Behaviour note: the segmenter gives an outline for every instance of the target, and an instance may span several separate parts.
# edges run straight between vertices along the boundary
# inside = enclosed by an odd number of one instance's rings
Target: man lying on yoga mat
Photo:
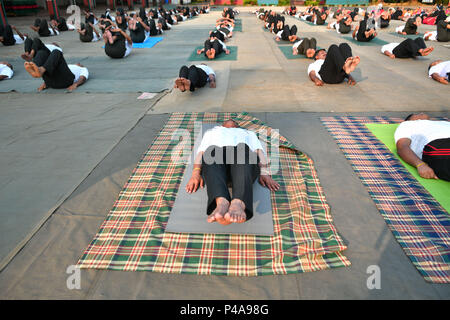
[[[254,132],[240,128],[234,120],[227,120],[223,124],[205,132],[195,158],[192,176],[185,189],[189,193],[196,192],[199,187],[203,188],[206,183],[208,197],[207,210],[208,222],[217,222],[223,225],[234,223],[242,223],[250,219],[253,215],[253,183],[259,176],[259,183],[270,190],[275,191],[279,190],[279,184],[272,179],[268,171],[268,161],[264,153],[261,143]],[[229,193],[228,185],[231,181],[232,191],[232,197]]]
[[[346,43],[342,43],[338,46],[334,44],[329,47],[328,52],[325,49],[317,50],[314,57],[316,62],[310,64],[307,72],[311,80],[318,86],[323,86],[324,83],[333,84],[342,83],[346,78],[349,85],[355,85],[357,81],[349,74],[355,70],[360,61],[360,57],[358,56],[353,57],[351,47]]]
[[[429,65],[428,70],[429,77],[438,82],[444,84],[448,84],[450,80],[450,60],[448,61],[437,60],[435,61],[434,61]]]
[[[426,56],[431,53],[435,49],[432,47],[427,47],[422,37],[418,37],[415,39],[406,39],[400,43],[391,43],[381,46],[381,52],[392,59],[399,58],[412,58],[418,56]]]
[[[414,18],[409,18],[404,26],[400,26],[396,28],[396,32],[400,34],[407,35],[411,35],[418,34],[417,29],[421,24],[421,20],[420,16],[418,16]]]
[[[29,61],[30,61],[34,60],[36,53],[40,50],[49,50],[50,53],[54,50],[58,50],[62,52],[62,48],[56,43],[48,44],[44,44],[39,38],[35,38],[33,39],[29,37],[25,39],[24,44],[24,52],[21,56],[24,60]]]
[[[292,42],[296,42],[294,41],[298,40],[297,31],[297,27],[298,26],[294,25],[290,28],[289,29],[289,25],[285,24],[287,25],[284,25],[283,29],[279,31],[276,35],[276,36],[275,40],[278,41],[282,40]]]
[[[450,16],[444,20],[440,20],[436,25],[437,30],[435,31],[431,31],[425,32],[424,36],[424,40],[438,41],[441,42],[449,42],[450,40]]]
[[[73,91],[79,86],[85,83],[89,77],[88,69],[79,64],[73,65],[67,65],[61,50],[55,50],[51,51],[44,47],[36,52],[33,62],[25,62],[24,65],[26,71],[34,78],[43,78],[44,82],[37,90],[40,91],[50,88],[60,89],[65,88],[69,91]]]
[[[13,66],[9,63],[5,61],[1,61],[0,64],[0,81],[4,80],[11,79],[14,73],[13,72]]]
[[[307,39],[309,38],[299,38],[299,40],[298,41],[294,43],[292,48],[293,50],[292,54],[295,55],[302,54],[306,56],[308,58],[313,58],[315,54],[316,51],[317,41],[315,38]]]
[[[422,177],[428,179],[440,179],[450,181],[450,121],[434,121],[424,112],[419,114],[411,114],[397,128],[394,136],[398,154],[405,162],[417,168],[418,174]]]
[[[20,44],[24,43],[25,40],[28,35],[23,35],[16,27],[12,25],[8,25],[4,26],[0,24],[0,42],[5,46],[11,46],[15,44]],[[13,30],[16,31],[17,35],[13,34]]]
[[[366,15],[364,19],[360,21],[359,26],[356,27],[352,35],[353,38],[358,41],[363,42],[368,42],[375,38],[377,34],[375,27],[375,21],[373,17],[371,16]]]
[[[223,52],[228,55],[230,52],[222,41],[216,38],[211,37],[211,38],[206,40],[204,44],[204,48],[197,50],[197,54],[199,55],[203,53],[204,53],[207,58],[212,60],[213,59]]]
[[[182,92],[185,92],[187,90],[194,92],[196,88],[200,88],[205,86],[209,81],[211,89],[216,87],[216,76],[212,68],[204,64],[198,65],[192,65],[188,68],[187,66],[181,66],[179,73],[179,77],[175,81],[174,88],[178,89]]]

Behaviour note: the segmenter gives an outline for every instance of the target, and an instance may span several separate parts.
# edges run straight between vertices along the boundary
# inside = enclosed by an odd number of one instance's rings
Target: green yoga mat
[[[242,32],[242,23],[241,19],[237,19],[235,20],[235,24],[233,30],[233,31],[237,31]]]
[[[278,46],[278,47],[288,60],[289,59],[307,59],[305,55],[297,54],[299,55],[293,55],[292,52],[292,45],[286,45],[282,46]]]
[[[376,37],[370,41],[368,42],[361,42],[356,40],[350,36],[344,36],[343,38],[346,40],[351,42],[359,46],[382,46],[389,43],[390,42],[377,38],[379,37]]]
[[[230,50],[230,54],[221,53],[220,55],[216,57],[213,61],[222,61],[237,60],[237,55],[238,47],[236,46],[227,46],[227,49]],[[210,61],[203,53],[199,55],[197,54],[197,50],[204,48],[200,46],[195,48],[193,52],[191,54],[188,60],[191,61]]]
[[[429,179],[425,179],[419,176],[417,169],[403,161],[397,154],[394,136],[395,131],[399,124],[384,124],[373,123],[369,124],[366,124],[367,128],[382,142],[383,142],[394,155],[418,181],[436,200],[448,212],[450,212],[450,182],[442,180]]]
[[[395,36],[399,36],[405,38],[409,38],[414,39],[418,37],[422,37],[423,39],[424,34],[422,33],[411,35],[406,34],[408,35],[406,35],[400,34],[396,32],[390,32],[392,33],[388,33]]]

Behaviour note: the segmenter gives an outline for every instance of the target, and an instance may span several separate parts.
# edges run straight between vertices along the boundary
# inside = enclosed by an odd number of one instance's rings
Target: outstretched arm
[[[439,76],[439,74],[437,73],[433,73],[431,76],[434,80],[439,82],[443,84],[447,84],[449,83],[448,80],[443,77]]]
[[[324,82],[317,77],[315,71],[311,71],[309,74],[310,79],[314,82],[316,86],[323,86]]]
[[[413,166],[416,167],[419,174],[422,178],[431,179],[438,179],[433,170],[414,153],[410,147],[411,143],[411,140],[407,138],[402,138],[397,141],[396,145],[398,154],[404,161]]]
[[[84,76],[80,76],[79,80],[67,88],[67,90],[71,92],[77,88],[78,87],[85,83],[87,80]]]
[[[196,157],[194,161],[194,166],[191,178],[186,186],[186,192],[191,193],[196,192],[200,186],[202,189],[204,186],[204,181],[201,175],[201,171],[202,163],[203,152],[199,152]]]
[[[260,161],[259,163],[260,169],[261,171],[259,179],[259,183],[263,186],[268,188],[271,191],[275,191],[279,190],[280,186],[275,180],[271,177],[269,167],[269,162],[264,153],[260,148],[256,151]]]

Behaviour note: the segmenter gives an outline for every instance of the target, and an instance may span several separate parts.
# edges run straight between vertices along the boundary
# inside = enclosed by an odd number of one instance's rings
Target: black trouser
[[[415,39],[406,39],[400,43],[397,47],[394,48],[392,52],[395,56],[397,58],[409,58],[421,55],[419,52],[419,49],[425,49],[426,45],[423,38],[422,37],[418,37]]]
[[[367,20],[362,20],[360,22],[358,31],[356,35],[357,41],[363,42],[367,42],[373,39],[375,37],[372,35],[366,38],[365,32],[369,30],[367,30]]]
[[[296,35],[297,31],[297,29],[296,25],[293,25],[290,29],[288,25],[285,25],[283,29],[283,31],[281,35],[281,39],[284,40],[289,41],[289,36]]]
[[[40,20],[40,21],[38,33],[41,37],[47,37],[51,36],[51,33],[49,29],[48,24],[46,19],[44,19]]]
[[[215,30],[211,32],[210,37],[215,37],[221,40],[221,41],[225,41],[225,37],[224,33],[223,33],[218,30]]]
[[[450,29],[447,28],[448,23],[442,20],[438,22],[437,23],[437,40],[440,42],[446,42],[450,41]]]
[[[94,38],[93,33],[94,32],[93,29],[90,24],[81,24],[84,25],[84,29],[85,31],[84,35],[82,34],[80,34],[80,41],[83,42],[92,42],[93,38]]]
[[[106,44],[105,45],[105,53],[110,57],[116,59],[123,58],[125,54],[126,50],[125,41],[126,41],[124,37],[120,34],[119,33],[115,34],[113,32],[113,36],[117,34],[117,39],[112,43],[114,44],[110,44],[108,40]]]
[[[329,48],[325,60],[319,72],[322,79],[325,83],[334,84],[343,82],[345,78],[348,78],[348,76],[343,69],[342,69],[344,65],[347,58],[352,57],[352,52],[350,47],[347,43],[343,43],[338,46],[333,44]]]
[[[46,52],[46,56],[50,55],[50,51],[40,39],[38,38],[30,39],[32,38],[26,38],[24,42],[24,50],[26,53],[30,53],[33,49],[35,54],[33,58],[33,62],[38,66],[42,66],[42,65],[45,61],[44,55],[43,57],[41,52],[41,57],[36,58],[39,51],[43,51]]]
[[[303,40],[301,44],[297,47],[297,52],[300,54],[306,55],[306,51],[309,49],[316,49],[316,44],[317,42],[315,38],[307,39],[309,38],[303,38]]]
[[[183,66],[180,68],[179,75],[180,78],[184,78],[190,80],[190,91],[195,91],[195,88],[200,88],[205,86],[207,82],[208,76],[201,68],[197,68],[194,64],[188,68],[187,66]]]
[[[450,181],[450,138],[440,139],[434,140],[429,143],[424,147],[423,151],[422,160],[428,164],[433,170],[438,178],[443,180]]]
[[[212,49],[216,50],[215,51],[215,57],[216,57],[221,53],[223,52],[223,47],[219,41],[217,40],[212,41],[212,42],[208,39],[207,39],[204,44],[204,48],[205,50],[204,52],[206,57],[206,51]]]
[[[380,28],[387,28],[389,25],[389,19],[386,19],[380,18]]]
[[[238,199],[244,202],[245,206],[246,219],[249,220],[253,215],[253,184],[258,177],[260,173],[257,154],[251,151],[246,144],[241,143],[235,147],[231,146],[225,147],[210,146],[204,153],[202,161],[202,175],[206,185],[208,197],[207,214],[210,215],[216,207],[216,198],[222,197],[230,201],[234,199]],[[231,197],[228,188],[228,183],[231,183],[232,191]],[[209,159],[214,157],[217,161],[213,163]]]
[[[143,43],[145,39],[145,30],[141,24],[140,23],[136,23],[136,28],[135,30],[131,30],[130,28],[130,38],[131,38],[133,43]]]
[[[36,64],[45,68],[45,72],[43,75],[43,79],[45,83],[48,88],[53,88],[57,89],[68,88],[71,84],[72,86],[75,76],[70,70],[65,60],[61,51],[57,50],[53,50],[50,54],[45,50],[39,50],[35,56]]]
[[[150,35],[152,36],[157,35],[161,33],[156,27],[156,23],[155,23],[154,19],[149,19]]]
[[[351,26],[344,23],[346,22],[342,21],[340,22],[339,23],[339,32],[342,34],[346,34],[350,32],[351,30]]]
[[[11,46],[15,44],[16,42],[12,29],[10,25],[6,25],[4,28],[3,25],[0,25],[0,36],[4,37],[3,38],[3,45],[7,46]]]

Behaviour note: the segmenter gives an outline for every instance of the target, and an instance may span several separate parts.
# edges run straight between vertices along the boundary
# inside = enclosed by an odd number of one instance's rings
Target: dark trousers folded
[[[62,52],[58,50],[54,50],[50,53],[44,50],[39,50],[35,56],[36,64],[45,68],[45,72],[43,75],[43,79],[45,83],[48,88],[54,88],[58,89],[67,88],[72,85],[75,77],[73,73],[70,70],[63,56]]]
[[[187,66],[183,66],[180,68],[179,75],[180,78],[184,78],[190,80],[190,91],[194,92],[196,88],[200,88],[205,86],[207,82],[208,76],[202,69],[198,68],[194,65],[193,65],[188,68]]]
[[[236,146],[221,147],[213,146],[209,147],[204,153],[202,163],[202,175],[206,185],[208,197],[207,211],[207,215],[210,215],[216,207],[216,198],[222,197],[230,201],[234,199],[238,199],[244,202],[245,206],[246,219],[249,220],[253,215],[253,184],[258,177],[260,173],[257,154],[251,151],[247,145],[242,143]],[[231,183],[232,193],[231,197],[228,187]]]
[[[434,140],[429,143],[424,147],[423,151],[422,160],[430,166],[433,170],[438,178],[443,180],[450,181],[450,138],[440,139]]]
[[[426,45],[423,38],[422,37],[418,37],[415,39],[406,39],[393,49],[392,53],[394,54],[396,58],[409,58],[417,56],[420,56],[419,49],[425,49]]]
[[[338,46],[336,45],[331,45],[328,50],[325,60],[319,72],[320,76],[325,83],[331,84],[335,84],[343,82],[345,78],[348,78],[348,75],[344,72],[343,67],[347,58],[352,57],[352,52],[350,47],[347,43],[343,43]]]

